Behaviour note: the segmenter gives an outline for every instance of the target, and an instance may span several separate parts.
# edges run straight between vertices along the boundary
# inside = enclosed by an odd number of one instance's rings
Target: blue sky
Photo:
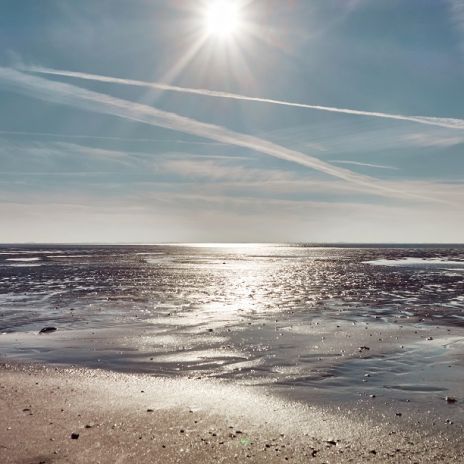
[[[233,241],[462,242],[464,184],[464,0],[237,0],[240,28],[227,39],[205,32],[205,18],[214,0],[51,1],[29,2],[3,0],[0,9],[0,242],[110,242]],[[333,111],[288,105],[284,103],[330,107]],[[172,85],[179,88],[164,90],[149,83]],[[367,112],[359,116],[343,109]],[[232,95],[211,95],[211,91],[225,92]]]

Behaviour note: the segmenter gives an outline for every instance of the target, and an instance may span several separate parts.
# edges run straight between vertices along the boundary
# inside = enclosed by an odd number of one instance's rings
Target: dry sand
[[[412,423],[398,416],[397,421],[383,421],[316,404],[306,405],[277,397],[264,387],[244,387],[221,381],[190,379],[169,379],[137,374],[120,374],[98,370],[61,368],[22,364],[3,364],[0,369],[0,463],[205,463],[252,462],[281,463],[285,462],[306,463],[370,462],[387,463],[460,463],[464,462],[464,446],[458,437]],[[72,433],[78,434],[78,438],[72,439]]]

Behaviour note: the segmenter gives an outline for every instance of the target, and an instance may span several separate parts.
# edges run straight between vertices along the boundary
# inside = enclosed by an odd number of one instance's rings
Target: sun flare
[[[226,38],[230,37],[236,33],[240,27],[240,12],[236,1],[232,0],[215,0],[208,6],[205,17],[205,27],[208,35],[220,38]]]

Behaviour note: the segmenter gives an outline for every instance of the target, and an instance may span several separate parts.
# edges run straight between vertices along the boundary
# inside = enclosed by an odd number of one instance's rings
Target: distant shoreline
[[[449,243],[445,242],[441,243],[430,243],[426,242],[418,243],[385,242],[387,243],[375,242],[345,242],[320,243],[280,242],[196,242],[142,243],[134,243],[130,242],[126,243],[88,242],[14,242],[10,243],[0,243],[0,247],[12,247],[16,246],[20,247],[27,246],[36,247],[41,246],[45,247],[52,246],[132,246],[183,246],[187,247],[189,246],[196,247],[196,246],[220,248],[220,247],[263,246],[299,247],[316,248],[324,247],[331,248],[435,248],[443,248],[464,247],[464,243]]]

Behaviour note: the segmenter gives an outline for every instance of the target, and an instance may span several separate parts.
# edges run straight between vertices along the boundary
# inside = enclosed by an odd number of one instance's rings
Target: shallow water
[[[431,396],[462,395],[462,361],[464,329],[464,246],[440,247],[324,247],[276,245],[199,246],[61,246],[1,246],[0,254],[0,354],[12,358],[22,358],[119,370],[151,372],[158,375],[208,376],[255,384],[283,386],[301,394],[327,390],[341,398],[372,394],[421,400]],[[43,335],[36,334],[45,325],[59,328],[55,333]]]

